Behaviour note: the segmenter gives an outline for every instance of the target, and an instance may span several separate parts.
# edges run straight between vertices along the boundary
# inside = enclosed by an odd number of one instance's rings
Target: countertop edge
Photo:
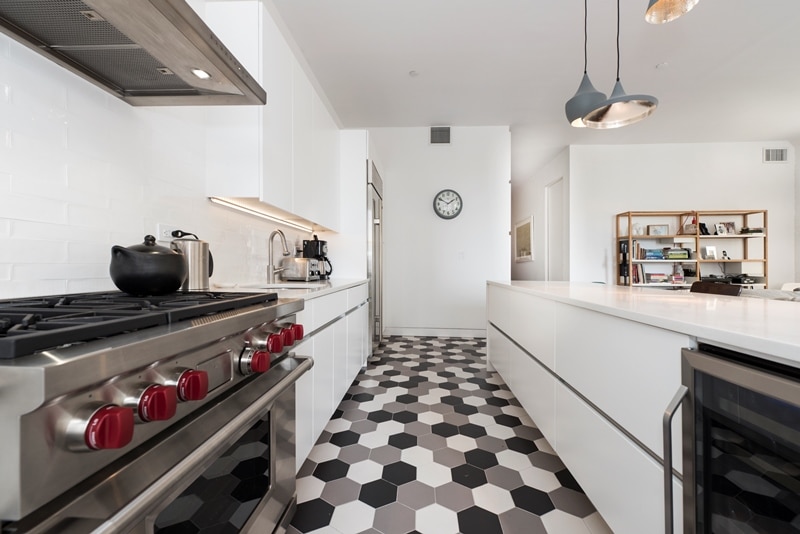
[[[800,303],[753,298],[703,294],[659,289],[621,287],[587,283],[564,282],[501,281],[489,280],[487,284],[529,294],[691,336],[697,340],[800,368]]]

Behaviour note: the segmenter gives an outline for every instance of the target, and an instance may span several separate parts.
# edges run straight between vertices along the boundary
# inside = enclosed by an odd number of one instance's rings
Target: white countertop
[[[500,286],[642,323],[689,335],[703,342],[751,354],[800,368],[800,302],[692,293],[685,291],[644,288],[635,288],[586,283],[514,281],[489,281],[488,284]]]
[[[211,289],[215,291],[246,292],[277,293],[280,298],[301,298],[308,300],[367,283],[367,279],[333,279],[324,281],[308,282],[279,282],[271,285],[264,282],[230,283],[211,283]]]

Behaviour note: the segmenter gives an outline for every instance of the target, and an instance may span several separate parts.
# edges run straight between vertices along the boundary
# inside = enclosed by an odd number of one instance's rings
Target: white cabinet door
[[[557,352],[556,369],[557,374],[594,404],[658,455],[662,455],[663,446],[661,416],[681,383],[680,366],[680,350],[693,344],[687,335],[669,331],[573,306],[562,304],[558,307],[557,324]],[[673,440],[673,450],[681,450],[680,437],[676,431]],[[683,472],[679,454],[672,463],[678,471]],[[680,410],[673,421],[676,428],[682,427]]]
[[[341,319],[332,325],[333,333],[333,372],[332,376],[333,380],[333,409],[336,409],[346,393],[351,383],[348,379],[347,352],[347,320]]]
[[[306,76],[297,60],[293,58],[292,65],[292,89],[293,97],[292,102],[293,128],[292,132],[293,194],[293,212],[298,215],[309,220],[313,220],[314,210],[314,198],[321,193],[315,190],[314,183],[313,138],[312,130],[313,124],[312,103],[314,91],[311,83]]]
[[[319,332],[313,336],[315,368],[314,379],[314,400],[313,433],[315,443],[321,434],[338,404],[338,398],[334,404],[334,373],[335,369],[334,352],[334,329],[330,327]]]
[[[267,93],[267,104],[261,108],[261,139],[260,150],[262,168],[260,198],[263,202],[291,212],[293,199],[292,178],[293,83],[292,78],[294,56],[280,31],[270,16],[265,14],[262,24],[262,37],[261,41],[263,78],[261,82]]]
[[[313,168],[312,180],[315,193],[311,198],[312,204],[311,209],[314,213],[315,221],[331,230],[337,231],[340,227],[339,215],[340,195],[340,147],[339,128],[318,95],[315,91],[312,95],[312,134]]]
[[[661,465],[631,442],[625,436],[559,382],[556,386],[556,441],[553,445],[559,455],[615,534],[636,534],[664,532],[663,472]],[[675,532],[682,533],[682,485],[674,478],[673,495],[678,496],[675,500]]]
[[[300,377],[296,383],[295,389],[296,393],[295,403],[296,411],[296,469],[299,470],[315,443],[314,428],[314,383],[316,371],[316,363],[311,369]],[[298,344],[293,350],[297,356],[313,357],[313,339],[307,339]]]
[[[555,387],[556,379],[542,366],[493,327],[489,326],[488,330],[489,358],[494,367],[515,395],[522,406],[546,438],[552,443],[555,438]]]

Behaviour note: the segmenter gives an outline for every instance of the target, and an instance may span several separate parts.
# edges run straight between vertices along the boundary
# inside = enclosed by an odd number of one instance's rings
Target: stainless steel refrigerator
[[[382,335],[382,317],[383,313],[382,304],[382,208],[383,186],[382,180],[373,162],[369,161],[367,176],[367,219],[368,229],[367,234],[368,238],[367,255],[367,275],[369,279],[369,311],[370,315],[369,330],[373,350],[379,345]]]

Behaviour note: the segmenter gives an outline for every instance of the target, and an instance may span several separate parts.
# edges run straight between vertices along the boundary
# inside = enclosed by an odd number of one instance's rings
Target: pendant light
[[[584,115],[600,106],[606,99],[606,95],[598,91],[592,84],[587,74],[588,58],[587,46],[588,38],[588,5],[588,0],[584,0],[584,72],[582,80],[576,93],[573,97],[566,102],[565,107],[566,116],[568,120],[573,127],[585,127],[583,120]]]
[[[658,100],[654,96],[639,94],[627,95],[622,86],[619,75],[620,67],[620,49],[619,45],[620,27],[620,1],[617,0],[617,60],[616,83],[609,99],[596,108],[585,115],[583,121],[586,126],[595,129],[608,129],[621,127],[638,122],[654,112],[658,104]]]
[[[687,13],[696,6],[699,0],[650,0],[645,16],[645,20],[649,23],[654,24],[658,24],[670,22]]]

